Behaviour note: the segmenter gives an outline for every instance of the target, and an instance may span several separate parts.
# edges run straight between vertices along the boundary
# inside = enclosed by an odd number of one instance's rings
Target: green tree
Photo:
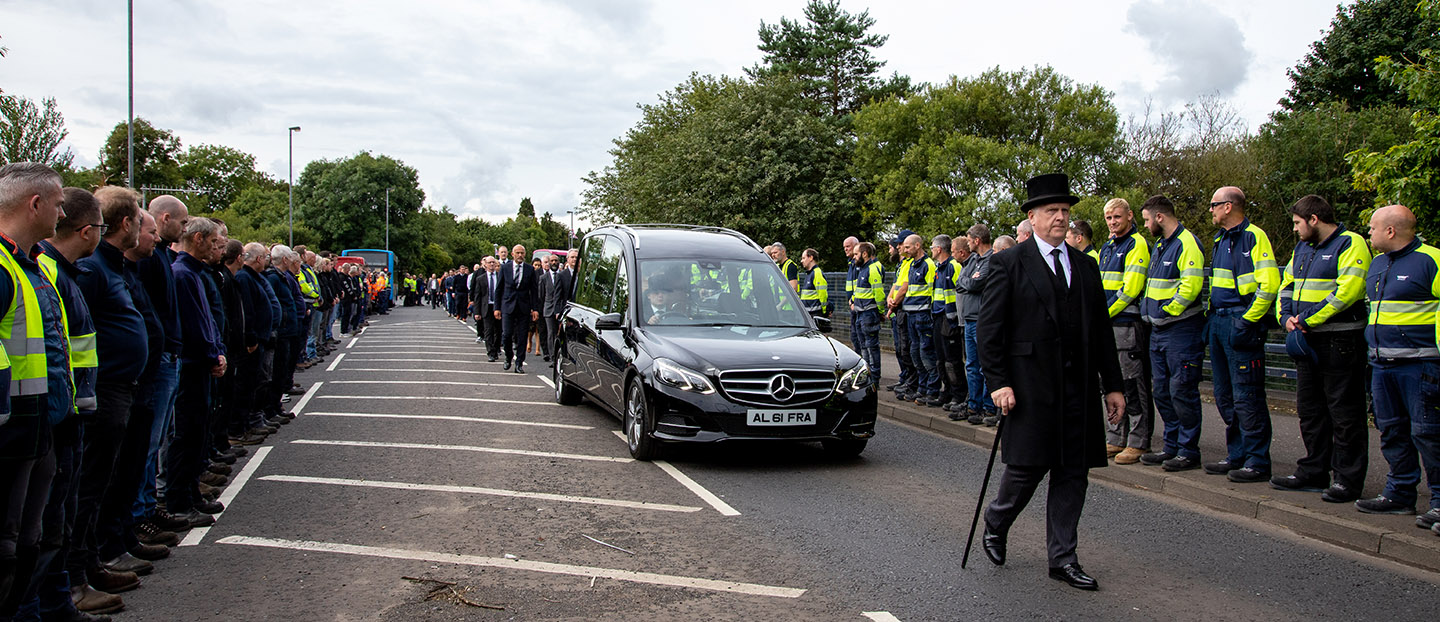
[[[187,187],[205,190],[209,209],[222,209],[231,205],[244,189],[255,186],[261,175],[255,170],[255,156],[233,148],[224,146],[203,144],[190,147],[178,159],[180,172]],[[190,206],[193,210],[198,206]]]
[[[11,162],[39,162],[57,169],[69,169],[75,155],[69,148],[61,150],[61,146],[68,133],[64,126],[64,116],[58,111],[55,98],[46,98],[39,107],[32,100],[23,97],[0,95],[0,164]]]
[[[1417,54],[1414,61],[1384,56],[1377,60],[1376,71],[1380,77],[1403,91],[1416,109],[1411,116],[1412,139],[1380,151],[1357,149],[1348,156],[1352,167],[1354,184],[1358,189],[1376,191],[1375,206],[1396,202],[1408,206],[1418,217],[1421,231],[1432,234],[1440,230],[1440,145],[1440,49],[1428,48]],[[1426,19],[1440,24],[1440,0],[1421,0],[1417,11]]]
[[[385,248],[387,188],[389,192],[389,249],[396,253],[397,269],[408,269],[419,260],[424,244],[421,220],[417,217],[426,196],[419,186],[417,170],[393,158],[364,151],[349,158],[313,161],[306,165],[295,187],[295,203],[297,230],[300,223],[319,234],[318,244],[323,248],[334,250],[357,248]]]
[[[156,128],[144,118],[136,117],[134,121],[134,158],[136,170],[133,181],[137,188],[150,187],[177,187],[184,183],[178,160],[181,148],[181,140],[169,130]],[[113,129],[99,155],[99,170],[110,183],[124,183],[127,178],[127,124],[123,120]]]
[[[670,222],[733,227],[762,243],[779,240],[794,248],[814,247],[840,266],[839,243],[845,236],[866,233],[860,210],[861,187],[849,170],[850,142],[832,122],[812,114],[812,105],[802,97],[803,83],[784,75],[757,81],[695,75],[663,96],[658,104],[642,106],[642,120],[615,143],[613,163],[600,172],[588,173],[581,213],[593,222]]]
[[[1440,22],[1435,16],[1416,11],[1416,0],[1359,0],[1347,6],[1339,5],[1329,31],[1311,45],[1311,51],[1292,69],[1286,71],[1293,84],[1279,104],[1288,111],[1303,110],[1324,102],[1344,102],[1354,109],[1383,105],[1405,106],[1408,98],[1402,89],[1376,71],[1375,59],[1382,56],[1400,59],[1418,59],[1421,51],[1440,47]]]
[[[996,227],[1019,221],[1025,179],[1043,172],[1064,172],[1071,176],[1072,190],[1082,195],[1102,192],[1113,187],[1123,149],[1118,115],[1105,90],[1096,85],[1079,85],[1048,67],[1010,72],[992,69],[974,78],[950,78],[946,83],[927,87],[909,98],[895,98],[867,106],[855,116],[857,142],[853,168],[867,186],[867,215],[888,230],[908,229],[955,233],[977,221]]]
[[[804,9],[805,21],[801,22],[782,17],[779,24],[761,24],[758,33],[760,40],[759,48],[764,55],[760,63],[747,70],[748,76],[759,79],[787,73],[800,81],[802,94],[831,116],[840,116],[855,112],[869,100],[910,91],[909,79],[894,74],[887,82],[875,77],[886,63],[875,58],[873,52],[884,45],[889,36],[867,32],[876,22],[866,11],[853,15],[840,8],[838,0],[810,0]]]
[[[534,205],[529,197],[525,197],[520,201],[519,208],[517,215],[520,217],[532,219],[536,218]]]

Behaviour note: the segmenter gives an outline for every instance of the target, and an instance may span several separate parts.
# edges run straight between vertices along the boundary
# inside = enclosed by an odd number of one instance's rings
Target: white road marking
[[[683,486],[698,496],[713,508],[723,515],[728,516],[739,516],[739,512],[669,463],[662,460],[653,460],[652,463],[668,474]],[[615,429],[611,432],[628,445],[628,440],[623,432]]]
[[[325,416],[330,417],[381,418],[436,420],[457,421],[542,427],[578,430],[592,430],[591,426],[522,421],[460,416],[423,415],[399,414],[316,412],[307,414],[307,417]]]
[[[467,364],[475,362],[473,359],[437,359],[431,358],[351,358],[352,362],[413,362],[436,363],[448,363]],[[358,353],[356,354],[379,355],[383,356],[388,353],[375,352],[373,353]],[[398,353],[389,353],[392,354],[400,354]]]
[[[237,475],[232,483],[225,488],[217,499],[222,504],[228,508],[240,491],[272,450],[274,446],[264,446],[256,449],[255,453]],[[178,546],[194,546],[201,543],[211,527],[192,528]],[[214,515],[217,522],[224,512]]]
[[[724,516],[739,516],[739,512],[669,463],[662,460],[654,460],[653,463],[668,474],[686,488],[699,497]]]
[[[383,547],[377,547],[336,543],[238,536],[229,536],[218,541],[220,543],[316,552],[322,552],[448,564],[518,570],[582,577],[597,577],[637,583],[714,591],[727,593],[784,598],[798,598],[805,593],[804,589],[625,570],[544,562]]]
[[[401,368],[392,368],[388,369],[376,368],[349,368],[346,372],[394,372],[460,374],[483,375],[495,375],[514,376],[513,372],[490,371],[455,370],[433,369]],[[352,362],[374,360],[379,359],[352,359]],[[546,379],[543,375],[539,377]]]
[[[626,458],[538,451],[461,445],[406,443],[359,441],[319,440],[297,439],[289,442],[297,444],[384,448],[416,449],[450,451],[464,451],[566,459],[590,461],[624,463],[634,462],[633,458]]]
[[[862,612],[862,615],[871,620],[878,622],[901,622],[898,618],[890,613],[885,611],[878,611],[876,612]]]
[[[369,396],[347,395],[327,395],[323,396],[315,396],[319,399],[366,399],[429,400],[465,401],[522,405],[555,406],[554,402],[540,402],[482,398],[431,396]]]
[[[374,345],[362,344],[355,347],[358,349],[364,348],[369,349],[403,350],[413,352],[417,350],[429,351],[432,350],[449,350],[476,351],[478,347],[474,344],[467,346],[437,345],[429,345],[427,344],[422,346],[413,344],[409,345]]]
[[[348,349],[353,348],[353,347],[356,343],[358,341],[358,337],[352,337],[349,343],[346,345],[346,349]]]
[[[590,497],[467,486],[424,484],[392,481],[281,475],[263,476],[260,480],[296,483],[304,483],[359,487],[486,495],[616,507],[686,513],[700,511],[700,507]]]
[[[554,389],[555,385],[553,381],[547,376],[543,375],[539,375],[538,378],[552,389]]]
[[[473,339],[465,337],[453,337],[447,336],[441,337],[413,336],[405,338],[382,336],[376,336],[366,339],[366,344],[399,343],[419,347],[427,347],[431,342],[454,343],[463,343],[474,344]]]
[[[317,391],[324,382],[315,382],[306,392],[290,411],[292,415],[298,416],[311,399],[314,398]]]
[[[476,387],[486,386],[491,387],[505,387],[539,389],[544,387],[533,385],[511,384],[503,384],[476,382],[436,381],[408,380],[375,380],[371,381],[357,380],[330,381],[334,384],[361,384],[365,385],[386,384],[427,385]]]
[[[334,371],[337,366],[346,355],[346,353],[340,353],[336,358],[327,368],[326,371],[330,372]]]

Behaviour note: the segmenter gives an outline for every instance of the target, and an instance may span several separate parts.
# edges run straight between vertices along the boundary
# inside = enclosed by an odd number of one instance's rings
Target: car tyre
[[[827,455],[833,458],[851,458],[858,457],[865,449],[868,443],[868,439],[825,439],[821,441],[822,448]]]
[[[561,357],[557,354],[552,361],[552,379],[555,386],[555,399],[558,404],[569,406],[573,406],[577,405],[583,400],[579,390],[566,382],[560,368]]]
[[[636,379],[631,381],[626,398],[623,422],[626,441],[631,455],[635,460],[648,461],[655,459],[658,453],[658,441],[652,437],[653,424],[642,383]]]

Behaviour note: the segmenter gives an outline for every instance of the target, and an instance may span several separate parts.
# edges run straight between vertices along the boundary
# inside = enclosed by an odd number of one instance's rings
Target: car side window
[[[608,306],[611,296],[611,290],[614,280],[614,264],[606,261],[604,251],[606,236],[595,236],[588,239],[583,250],[580,265],[580,280],[576,295],[576,302],[587,307],[597,310],[603,313]]]
[[[629,299],[628,274],[624,260],[623,251],[619,243],[615,238],[606,236],[603,254],[603,260],[611,265],[615,277],[613,283],[613,294],[608,306],[603,310],[607,313],[626,313]]]

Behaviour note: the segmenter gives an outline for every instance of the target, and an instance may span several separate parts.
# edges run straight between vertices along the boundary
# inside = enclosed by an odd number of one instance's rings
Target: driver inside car
[[[691,319],[687,307],[688,289],[685,285],[685,279],[676,279],[666,273],[650,277],[646,296],[647,302],[643,310],[647,324],[656,324],[677,323],[677,321]]]

